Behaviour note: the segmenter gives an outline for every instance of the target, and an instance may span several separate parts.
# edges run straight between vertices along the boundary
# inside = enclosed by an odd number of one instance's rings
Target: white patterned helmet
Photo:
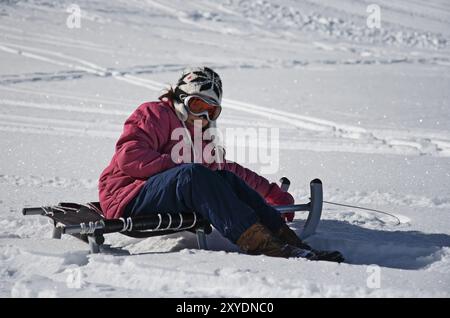
[[[176,96],[175,107],[182,117],[184,122],[187,118],[187,113],[183,103],[185,98],[191,95],[199,95],[207,99],[211,99],[214,104],[221,105],[222,97],[222,83],[219,75],[209,67],[195,67],[194,68],[186,69],[182,74],[174,90],[175,96]]]

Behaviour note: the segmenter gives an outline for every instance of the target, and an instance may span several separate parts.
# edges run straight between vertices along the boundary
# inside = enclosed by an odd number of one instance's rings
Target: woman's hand
[[[267,203],[270,205],[274,206],[285,205],[289,205],[294,204],[295,201],[293,197],[289,192],[285,192],[281,190],[281,189],[276,183],[272,184],[271,188],[268,194],[265,198]],[[280,213],[285,222],[292,222],[294,218],[295,214],[294,212],[288,212],[284,213]]]

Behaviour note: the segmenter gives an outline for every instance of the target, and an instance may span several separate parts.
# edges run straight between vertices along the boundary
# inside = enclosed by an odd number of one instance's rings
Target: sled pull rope
[[[182,214],[180,213],[178,213],[180,218],[180,223],[178,227],[175,229],[178,230],[182,227],[183,219]]]
[[[52,216],[54,215],[54,211],[53,210],[61,212],[64,214],[68,213],[63,209],[63,208],[58,205],[54,206],[41,206],[41,208],[44,212],[47,215]],[[74,210],[76,211],[76,209],[71,209]]]
[[[128,222],[127,229],[127,230],[131,232],[133,229],[133,219],[131,218],[127,218],[127,224]]]
[[[52,210],[51,212],[51,208],[47,206],[42,206],[41,208],[44,212],[46,215],[53,216],[54,214]]]
[[[89,235],[94,233],[96,229],[97,225],[97,224],[91,221],[88,224],[84,223],[80,223],[80,229],[81,227],[80,234],[83,235]]]
[[[172,217],[170,213],[168,214],[167,214],[169,218],[169,223],[167,227],[166,228],[166,229],[170,229],[170,228],[172,224]]]
[[[334,205],[347,207],[370,211],[387,215],[392,217],[396,219],[397,220],[397,224],[395,225],[400,225],[401,223],[400,219],[396,216],[387,212],[381,211],[379,210],[362,207],[357,206],[349,205],[338,203],[327,201],[324,200],[323,203]]]
[[[103,215],[103,212],[100,210],[93,204],[89,202],[90,203],[85,204],[81,204],[81,205],[86,207],[95,211],[101,215]]]
[[[197,222],[197,217],[196,213],[193,213],[194,217],[194,220],[191,226],[186,228],[187,229],[193,228],[196,224]]]
[[[66,214],[67,212],[66,210],[77,212],[79,211],[79,209],[70,207],[63,207],[59,205],[55,205],[57,206],[52,206],[51,208],[58,211],[62,212],[62,213]]]
[[[160,227],[162,223],[162,219],[161,214],[158,213],[157,216],[158,214],[159,221],[158,226],[153,230],[159,230]]]
[[[132,231],[133,227],[133,223],[132,218],[128,218],[124,219],[125,218],[119,218],[123,223],[123,227],[121,231],[119,232]]]

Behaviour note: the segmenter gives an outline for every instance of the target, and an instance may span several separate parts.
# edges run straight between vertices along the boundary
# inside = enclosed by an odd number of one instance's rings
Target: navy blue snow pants
[[[225,170],[219,170],[213,171],[199,164],[183,164],[150,177],[140,192],[128,205],[124,217],[143,215],[155,213],[163,213],[196,212],[206,219],[225,237],[234,243],[238,240],[242,233],[256,222],[260,222],[274,232],[280,228],[283,222],[279,212],[267,204],[261,195],[251,188],[240,178],[232,172]]]

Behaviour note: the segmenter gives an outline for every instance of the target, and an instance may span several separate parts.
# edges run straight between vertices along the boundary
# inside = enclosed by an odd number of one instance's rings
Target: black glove
[[[337,251],[319,251],[312,249],[309,254],[305,257],[310,260],[321,261],[328,261],[342,263],[345,259],[341,253]]]

